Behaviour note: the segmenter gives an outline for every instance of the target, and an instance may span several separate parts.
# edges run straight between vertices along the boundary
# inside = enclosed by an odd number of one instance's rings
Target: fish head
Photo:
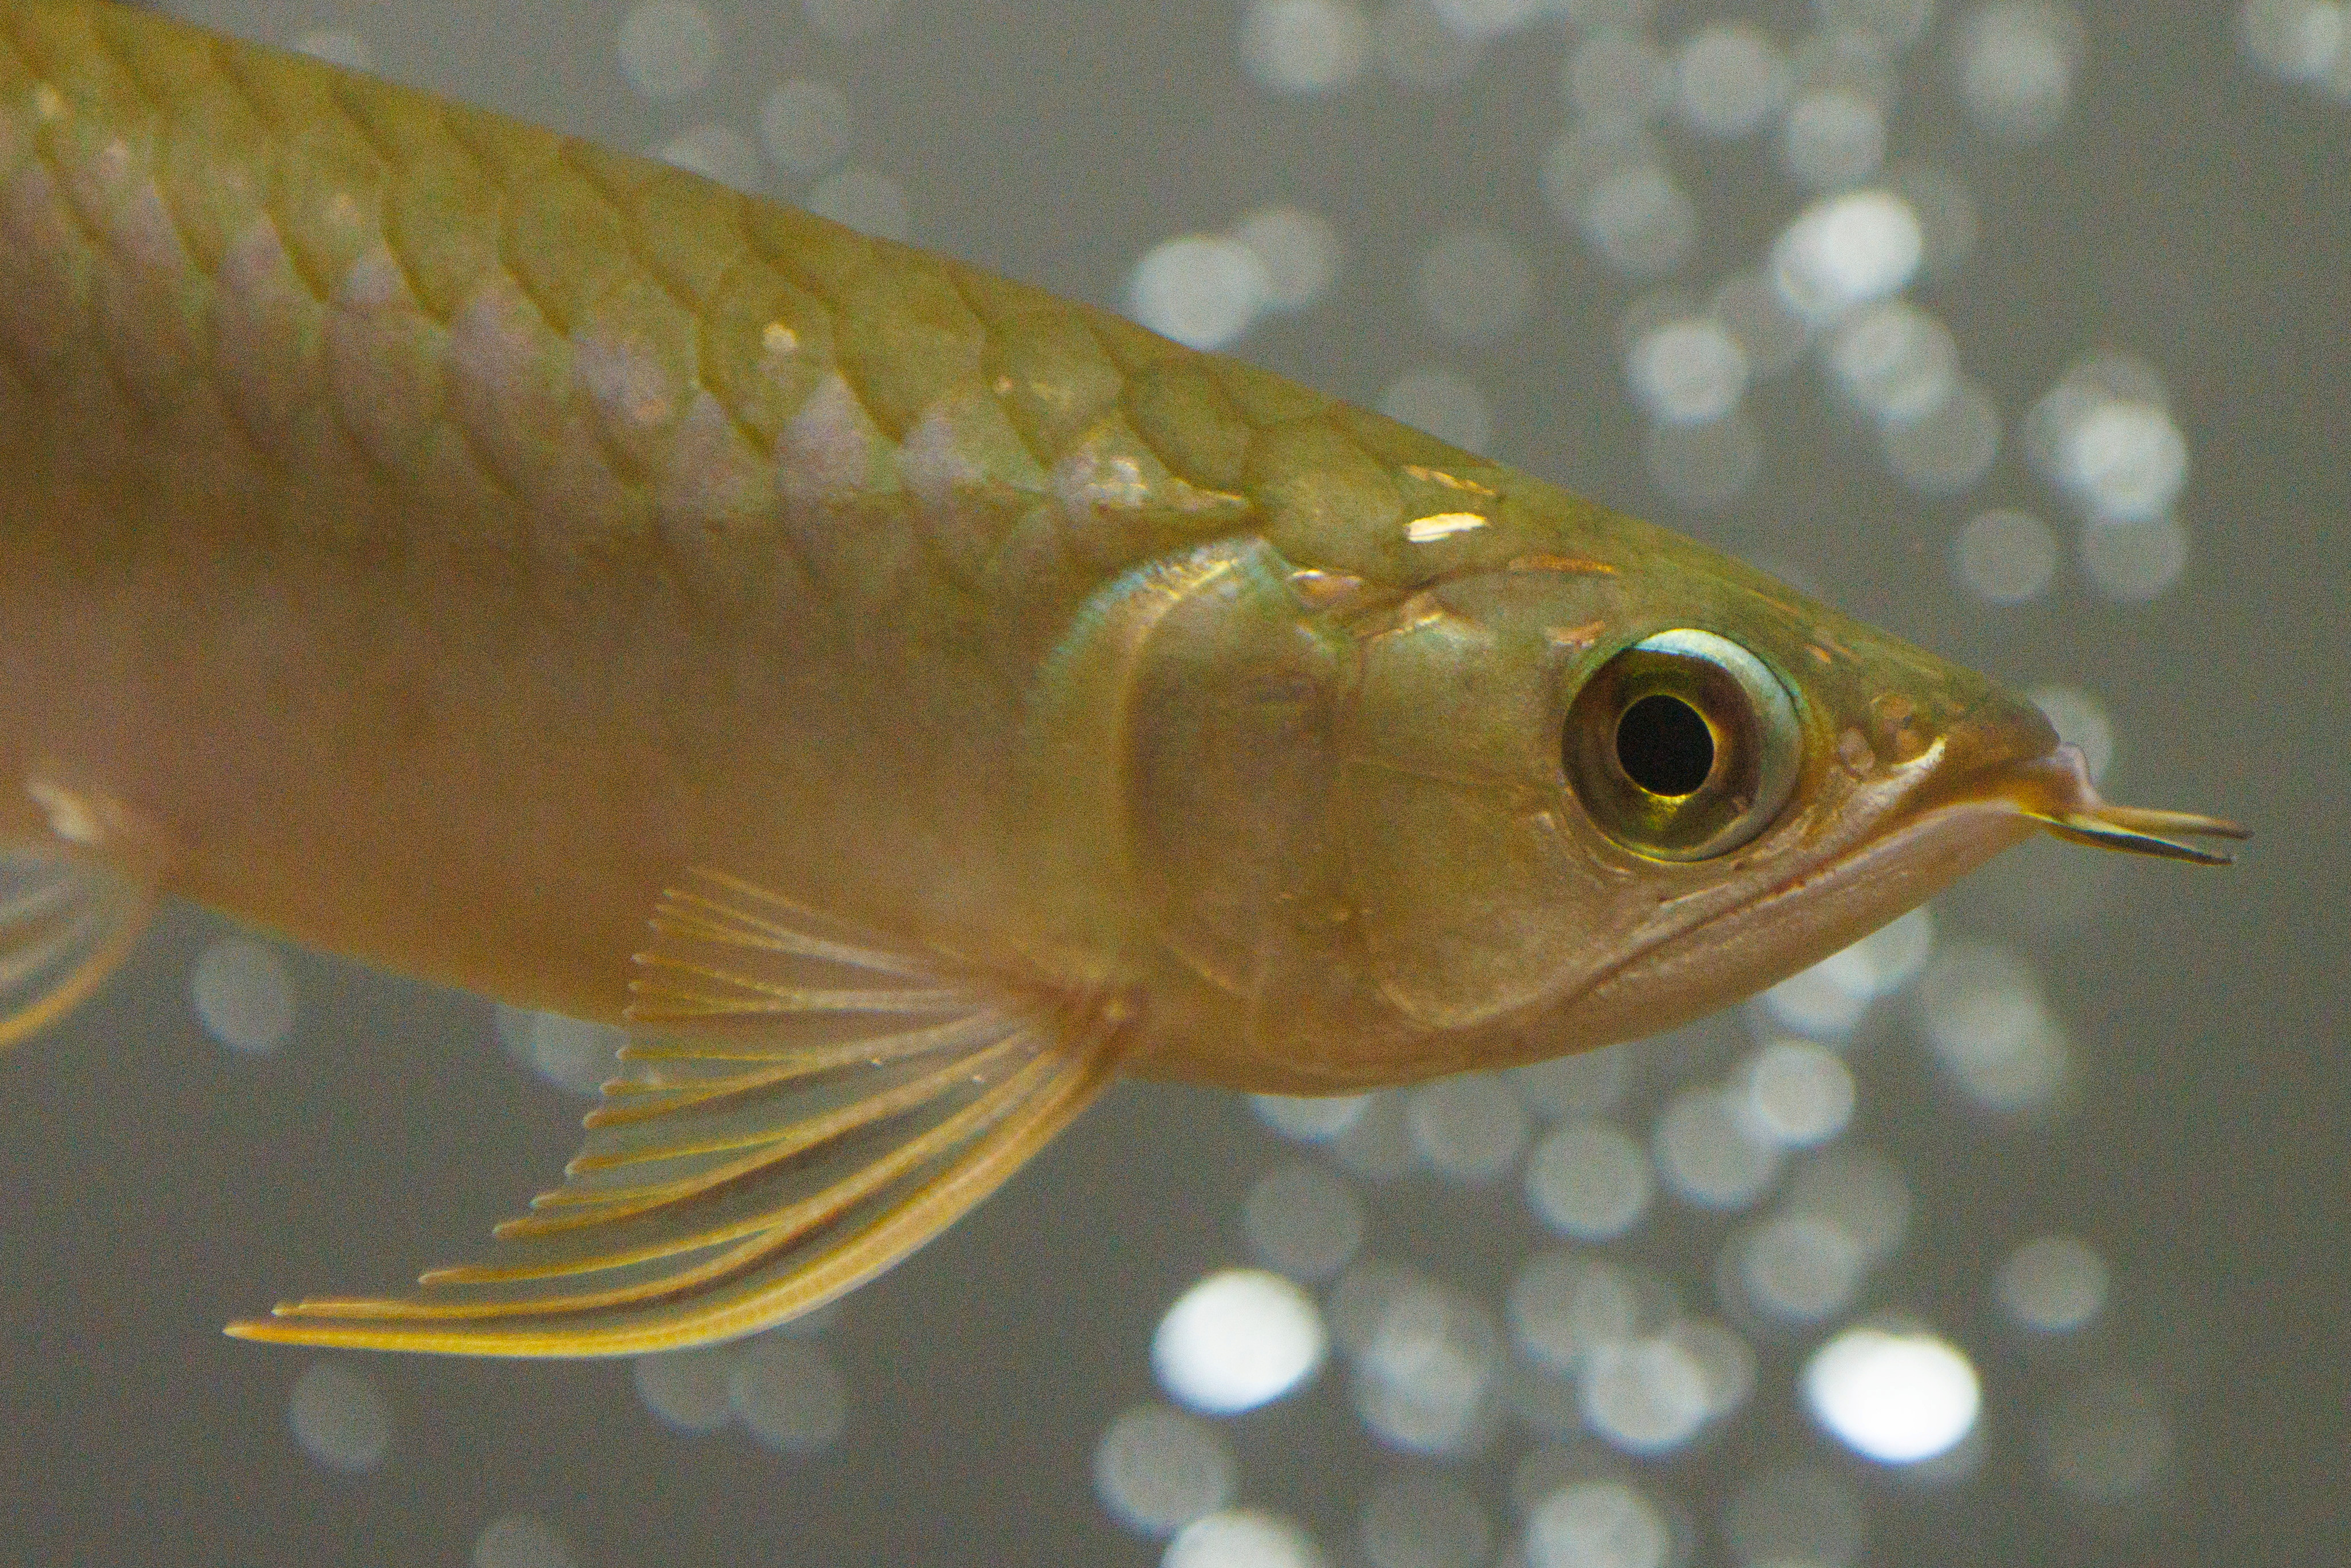
[[[1981,677],[1842,616],[1714,554],[1661,536],[1643,549],[1533,554],[1432,582],[1363,628],[1358,670],[1335,749],[1330,829],[1343,843],[1355,972],[1416,1029],[1384,1036],[1408,1075],[1543,1057],[1663,1029],[1765,987],[1860,937],[2036,829],[2016,807],[2008,781],[2056,753],[2059,740],[2040,711]]]
[[[1163,600],[1150,633],[1132,639],[1120,748],[1125,863],[1162,939],[1217,996],[1189,1012],[1169,1071],[1260,1088],[1330,1091],[1532,1061],[1656,1032],[1752,993],[1839,950],[2041,828],[2111,846],[2218,859],[2160,835],[2232,831],[2206,818],[2106,806],[2038,708],[1994,684],[1677,535],[1618,520],[1620,526],[1472,552],[1395,587],[1287,561],[1260,545]]]

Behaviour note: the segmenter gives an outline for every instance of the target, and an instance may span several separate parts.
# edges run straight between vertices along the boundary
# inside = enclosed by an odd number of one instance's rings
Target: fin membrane
[[[57,1020],[93,992],[134,947],[155,906],[162,865],[152,836],[126,811],[108,802],[89,802],[46,784],[36,784],[32,794],[61,827],[57,838],[0,846],[0,1051]]]
[[[271,1319],[230,1324],[235,1336],[308,1345],[522,1356],[632,1355],[719,1341],[766,1328],[813,1309],[892,1266],[994,1190],[1101,1092],[1113,1071],[1119,1031],[1110,1013],[972,982],[726,875],[701,870],[663,898],[629,1013],[632,1038],[564,1183],[496,1231],[504,1244],[491,1262],[430,1270],[413,1296],[381,1300],[315,1300],[277,1306]]]

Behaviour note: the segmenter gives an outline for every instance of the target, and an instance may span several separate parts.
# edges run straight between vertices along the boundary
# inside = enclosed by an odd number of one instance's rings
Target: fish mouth
[[[2077,745],[2064,742],[2044,755],[2017,763],[1982,780],[1977,799],[2005,802],[2021,815],[2037,822],[2056,837],[2092,846],[2207,865],[2233,864],[2233,855],[2184,841],[2196,838],[2249,839],[2252,831],[2231,821],[2197,813],[2121,805],[2104,801],[2091,783],[2084,753]]]
[[[2207,815],[2112,805],[2097,794],[2078,745],[2059,742],[2037,710],[2012,700],[1994,700],[1953,725],[1923,756],[1878,785],[1888,797],[1875,826],[1840,851],[1760,890],[1746,901],[1660,937],[1577,987],[1574,1002],[1612,1017],[1601,1026],[1614,1037],[1654,1031],[1628,1014],[1630,998],[1681,970],[1695,983],[1667,1024],[1736,1001],[1786,972],[1789,948],[1821,958],[1917,904],[2039,828],[2071,842],[2203,865],[2231,864],[2231,856],[2183,840],[2251,837],[2240,825]]]
[[[2231,864],[2231,855],[2187,841],[2200,838],[2247,839],[2251,832],[2231,821],[2198,813],[2119,805],[2104,800],[2093,784],[2083,748],[2061,740],[2037,706],[1995,690],[1948,726],[1944,734],[1951,754],[1919,796],[1919,805],[1989,807],[2022,816],[2061,839],[2097,847],[2206,865]]]

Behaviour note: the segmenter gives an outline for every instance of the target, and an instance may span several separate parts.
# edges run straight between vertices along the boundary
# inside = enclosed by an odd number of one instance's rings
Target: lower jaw
[[[1899,829],[1749,904],[1706,920],[1609,972],[1556,1008],[1565,1028],[1546,1054],[1559,1054],[1658,1033],[1736,1002],[1834,953],[1923,901],[2007,848],[2035,836],[2040,826],[2004,802],[1973,801],[1930,808]]]

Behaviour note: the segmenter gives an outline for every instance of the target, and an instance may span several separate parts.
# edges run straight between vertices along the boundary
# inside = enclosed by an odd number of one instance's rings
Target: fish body
[[[631,1026],[639,1044],[567,1186],[511,1228],[523,1264],[436,1273],[421,1299],[298,1305],[256,1336],[538,1355],[640,1350],[739,1334],[806,1309],[887,1265],[998,1182],[1117,1071],[1280,1092],[1327,1092],[1536,1059],[1656,1031],[1823,957],[2038,827],[2143,848],[2224,824],[2104,805],[2028,703],[1696,544],[1233,360],[1187,350],[1112,316],[648,162],[98,0],[7,0],[0,15],[0,839],[54,873],[15,909],[16,1033],[101,980],[154,896],[179,894],[303,943],[517,1002]]]

